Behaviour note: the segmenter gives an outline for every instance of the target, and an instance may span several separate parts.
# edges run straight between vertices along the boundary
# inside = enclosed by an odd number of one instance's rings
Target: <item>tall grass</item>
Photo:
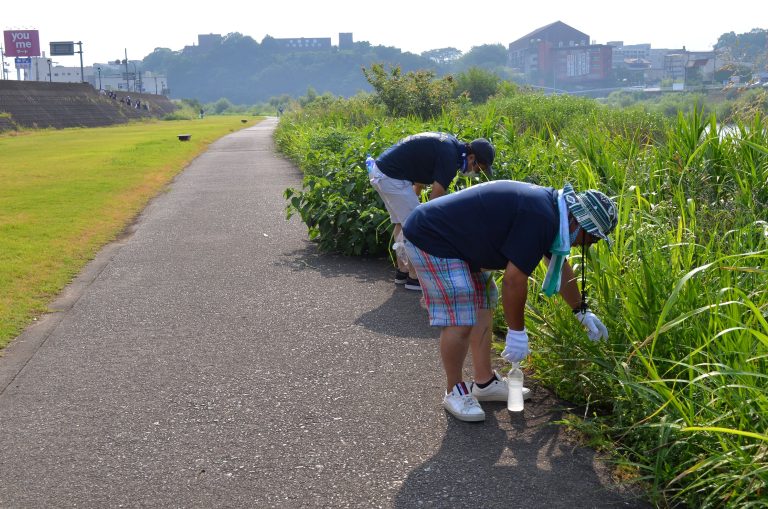
[[[0,290],[0,349],[35,316],[46,311],[47,304],[96,252],[105,243],[114,238],[154,195],[158,193],[184,166],[216,139],[243,126],[237,118],[209,117],[202,121],[160,121],[105,128],[30,131],[0,135]],[[177,138],[178,133],[192,134],[190,142],[180,143]]]
[[[497,146],[496,178],[508,178],[559,187],[568,180],[578,189],[597,188],[616,198],[620,217],[612,251],[598,245],[583,257],[574,251],[571,261],[578,270],[586,262],[590,305],[607,325],[611,335],[606,342],[591,343],[560,299],[546,299],[538,291],[545,272],[541,266],[533,273],[527,318],[534,352],[530,360],[538,379],[581,408],[581,420],[570,422],[589,430],[599,429],[612,443],[616,459],[635,468],[651,499],[659,506],[720,507],[761,507],[768,496],[768,365],[768,134],[765,120],[759,116],[724,133],[715,118],[698,107],[669,120],[637,110],[621,111],[580,98],[552,97],[508,91],[477,108],[461,102],[431,121],[376,116],[366,125],[351,128],[337,122],[332,128],[344,134],[346,144],[358,144],[358,153],[376,153],[404,135],[424,130],[446,130],[466,139],[484,135]],[[311,116],[285,118],[278,138],[297,140],[320,135],[330,127],[319,110]],[[502,327],[500,310],[496,310],[496,325]],[[288,153],[298,146],[286,144]]]
[[[738,137],[718,136],[713,118],[705,119],[697,112],[679,117],[668,127],[664,143],[639,151],[634,147],[615,147],[635,142],[618,138],[598,144],[588,132],[575,144],[581,183],[607,185],[617,194],[621,219],[613,252],[600,247],[589,254],[589,286],[597,313],[605,319],[612,336],[605,346],[588,343],[562,307],[536,295],[532,301],[532,329],[540,342],[536,363],[538,376],[570,399],[591,406],[593,415],[610,422],[611,433],[628,461],[638,467],[658,505],[673,505],[682,501],[692,507],[743,507],[763,503],[768,481],[768,465],[765,454],[768,443],[768,381],[766,373],[768,350],[768,228],[764,195],[768,181],[765,131],[758,119]],[[611,170],[624,164],[628,170],[622,185],[617,185],[622,173]],[[619,153],[636,154],[631,161],[617,157]]]

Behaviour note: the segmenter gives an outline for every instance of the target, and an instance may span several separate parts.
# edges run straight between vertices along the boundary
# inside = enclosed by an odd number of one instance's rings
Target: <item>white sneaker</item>
[[[508,388],[506,378],[501,378],[494,370],[494,381],[489,385],[484,388],[480,388],[475,382],[471,382],[471,394],[479,401],[501,401],[506,402],[508,398]],[[531,396],[531,392],[529,388],[523,387],[522,391],[524,400],[528,400]]]
[[[455,417],[460,420],[470,422],[476,422],[485,420],[485,414],[475,397],[470,394],[464,382],[461,382],[454,387],[452,391],[444,396],[443,403],[444,408]]]

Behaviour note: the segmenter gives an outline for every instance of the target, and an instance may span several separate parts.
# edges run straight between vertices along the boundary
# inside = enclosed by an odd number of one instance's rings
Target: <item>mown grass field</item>
[[[221,117],[200,120],[158,121],[103,128],[29,131],[0,135],[0,348],[4,347],[36,316],[46,311],[48,304],[104,244],[114,239],[144,207],[151,198],[159,193],[184,167],[218,138],[252,124],[242,124],[239,117]],[[191,134],[191,141],[181,143],[176,136],[182,133]]]

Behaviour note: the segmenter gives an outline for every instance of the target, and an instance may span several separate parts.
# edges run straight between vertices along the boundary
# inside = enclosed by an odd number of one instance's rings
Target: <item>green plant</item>
[[[402,74],[400,67],[395,67],[388,74],[381,64],[373,64],[369,69],[363,68],[363,73],[368,81],[374,88],[379,98],[386,107],[389,113],[394,116],[404,116],[413,115],[423,119],[429,119],[437,116],[448,106],[453,95],[454,86],[453,78],[449,76],[439,79],[435,79],[435,74],[430,71],[415,71]]]
[[[474,104],[484,103],[491,96],[497,92],[501,80],[498,76],[488,71],[475,67],[473,67],[468,70],[457,75],[455,81],[455,90],[457,94],[466,94]]]
[[[288,218],[297,213],[308,227],[310,239],[316,241],[322,250],[339,252],[346,255],[380,255],[388,252],[388,241],[392,234],[389,218],[380,199],[368,182],[367,171],[358,164],[350,164],[345,167],[328,170],[322,175],[307,175],[304,179],[302,192],[289,188],[283,193],[288,202],[286,212]]]

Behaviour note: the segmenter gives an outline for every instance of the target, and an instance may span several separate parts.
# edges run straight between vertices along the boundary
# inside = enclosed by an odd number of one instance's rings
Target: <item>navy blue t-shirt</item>
[[[506,180],[499,180],[476,185],[452,194],[446,195],[421,205],[410,214],[403,227],[405,237],[413,244],[436,257],[462,259],[468,263],[472,271],[483,269],[504,270],[509,260],[525,274],[530,275],[544,256],[549,254],[559,226],[559,215],[557,207],[557,191],[553,188]]]
[[[381,172],[392,178],[428,185],[436,181],[447,189],[450,184],[455,177],[458,170],[463,168],[466,155],[466,145],[453,136],[445,133],[433,132],[425,132],[406,137],[383,152],[376,160],[377,166]]]

